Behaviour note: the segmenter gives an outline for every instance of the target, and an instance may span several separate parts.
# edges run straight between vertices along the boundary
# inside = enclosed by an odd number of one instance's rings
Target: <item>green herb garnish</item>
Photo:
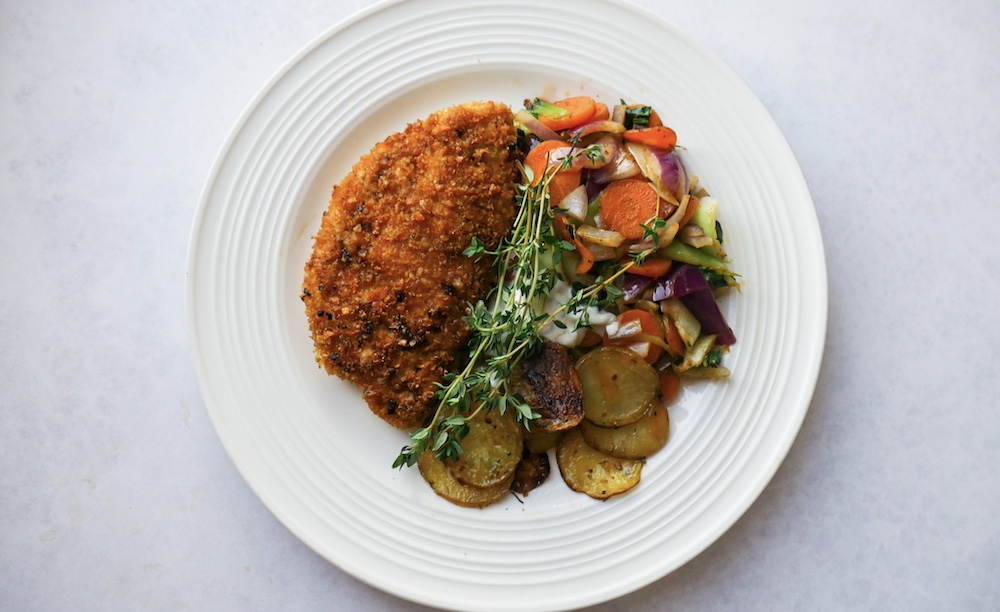
[[[715,368],[720,366],[722,356],[722,352],[721,348],[716,347],[709,352],[704,359],[703,366]]]
[[[625,112],[624,123],[626,129],[647,128],[650,126],[650,120],[653,109],[649,106],[643,106],[634,108],[626,108]]]
[[[731,278],[705,267],[700,267],[699,270],[706,280],[711,289],[718,289],[730,286],[732,283]]]

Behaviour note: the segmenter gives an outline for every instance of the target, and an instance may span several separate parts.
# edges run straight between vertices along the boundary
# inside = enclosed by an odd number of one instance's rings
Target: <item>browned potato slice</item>
[[[643,459],[662,449],[667,442],[669,431],[669,419],[667,409],[662,404],[655,404],[647,413],[636,422],[616,428],[607,428],[598,426],[586,421],[581,425],[581,432],[588,445],[595,449],[613,456],[628,459]]]
[[[564,481],[573,490],[597,499],[605,499],[629,490],[639,482],[643,461],[618,458],[598,451],[587,445],[578,427],[567,433],[560,443],[557,452],[557,462]]]
[[[586,419],[601,427],[616,427],[637,421],[650,407],[656,399],[659,386],[659,378],[653,368],[634,352],[619,347],[602,347],[583,356],[576,365],[583,388],[583,400]]]
[[[515,470],[515,477],[511,485],[511,491],[527,496],[530,491],[539,486],[547,479],[550,473],[550,465],[547,453],[536,453],[526,452]]]
[[[547,452],[549,450],[556,447],[564,432],[544,432],[532,430],[526,433],[524,441],[526,449],[530,452],[538,454]]]
[[[568,353],[562,345],[546,339],[538,353],[522,361],[512,380],[512,390],[522,395],[528,403],[540,416],[531,423],[532,430],[541,431],[561,431],[577,426],[584,417],[583,394],[580,378]]]
[[[442,461],[438,459],[433,451],[427,450],[419,456],[417,464],[421,474],[425,480],[438,495],[455,504],[466,507],[482,508],[498,501],[508,494],[510,485],[514,478],[514,471],[511,472],[506,480],[490,487],[481,488],[466,485],[456,479]]]
[[[508,410],[502,415],[497,411],[481,412],[467,422],[471,431],[460,441],[464,452],[453,462],[446,462],[452,475],[462,483],[477,487],[491,487],[506,480],[514,471],[521,458],[523,450],[523,429],[516,419],[512,410]]]

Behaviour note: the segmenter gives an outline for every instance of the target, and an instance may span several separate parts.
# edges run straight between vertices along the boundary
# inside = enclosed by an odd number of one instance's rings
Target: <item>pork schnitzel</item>
[[[442,380],[468,342],[467,305],[484,298],[497,281],[489,260],[474,261],[462,254],[475,236],[491,250],[509,233],[515,211],[515,186],[519,178],[517,136],[513,115],[507,105],[480,101],[444,109],[377,144],[334,189],[305,269],[302,296],[313,336],[316,360],[327,372],[359,385],[371,411],[399,429],[419,426],[435,408],[435,383]]]

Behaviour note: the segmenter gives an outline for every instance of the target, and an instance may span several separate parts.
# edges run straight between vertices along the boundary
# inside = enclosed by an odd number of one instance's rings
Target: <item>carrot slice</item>
[[[570,146],[566,143],[558,140],[548,140],[540,143],[528,152],[524,161],[525,166],[531,169],[533,175],[532,186],[540,183],[550,162],[549,158],[551,151]],[[580,184],[582,171],[558,170],[549,183],[550,204],[556,205]]]
[[[591,250],[585,246],[579,238],[574,238],[573,243],[580,258],[580,261],[577,266],[576,273],[580,275],[588,273],[593,267],[595,262],[595,258]]]
[[[680,377],[670,369],[665,369],[660,374],[660,388],[662,401],[667,403],[673,400],[676,396],[679,390],[680,384]]]
[[[608,107],[605,103],[599,102],[595,102],[595,111],[589,122],[599,121],[609,120],[611,115]]]
[[[540,184],[549,162],[550,153],[554,150],[570,146],[566,143],[558,140],[548,140],[540,143],[530,150],[525,157],[524,165],[533,171],[532,185]]]
[[[659,212],[659,196],[649,182],[641,179],[624,179],[612,182],[602,191],[600,205],[600,215],[605,228],[619,232],[628,240],[642,239],[644,234],[642,224],[648,224]]]
[[[659,338],[663,338],[663,325],[659,316],[650,312],[639,309],[633,309],[624,312],[618,316],[617,322],[622,326],[634,321],[638,322],[643,334]],[[654,363],[660,356],[662,349],[659,345],[650,343],[649,350],[644,359],[649,363]],[[605,336],[604,341],[605,346],[619,346],[626,347],[634,341],[627,339],[612,339]]]
[[[559,204],[567,195],[578,187],[581,183],[581,171],[559,171],[553,178],[549,184],[550,204],[554,206]]]
[[[602,343],[602,339],[599,334],[591,329],[587,329],[582,340],[581,341],[579,346],[583,348],[590,348],[598,345]]]
[[[685,355],[685,345],[683,340],[680,335],[675,323],[667,316],[663,317],[665,337],[671,354],[678,357]]]
[[[566,221],[564,215],[560,214],[555,214],[553,221],[553,228],[554,232],[559,239],[569,242],[573,242],[574,238],[568,230]]]
[[[588,96],[578,96],[563,99],[552,103],[552,104],[569,112],[558,117],[546,117],[541,115],[538,117],[539,121],[551,129],[557,131],[568,129],[582,125],[591,119],[596,109],[596,102]]]
[[[672,266],[672,260],[655,257],[649,257],[640,265],[634,266],[629,269],[630,273],[651,278],[658,278],[668,273]]]
[[[671,128],[662,125],[654,127],[626,130],[623,135],[624,140],[660,149],[671,150],[676,146],[677,140],[676,133]]]
[[[553,221],[553,231],[560,240],[564,240],[573,244],[580,259],[577,265],[576,272],[579,275],[588,273],[592,268],[595,262],[595,258],[591,250],[584,245],[581,240],[570,232],[566,221],[564,215],[560,214],[556,214]]]

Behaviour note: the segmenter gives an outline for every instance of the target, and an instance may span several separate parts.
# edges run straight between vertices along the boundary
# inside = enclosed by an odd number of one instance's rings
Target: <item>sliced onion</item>
[[[619,134],[624,132],[626,128],[622,123],[608,120],[603,120],[589,123],[577,128],[570,133],[570,140],[575,142],[584,137],[596,133],[606,133]]]
[[[637,301],[634,307],[638,309],[644,310],[651,313],[661,313],[660,307],[657,303],[647,299],[643,299],[638,301]]]
[[[629,344],[626,348],[631,351],[635,353],[640,357],[644,359],[647,357],[651,348],[651,342],[638,342]]]
[[[591,180],[600,186],[614,181],[633,177],[640,174],[640,169],[636,163],[634,158],[626,147],[619,147],[616,156],[610,163],[595,171],[591,176]]]
[[[661,170],[660,179],[665,185],[672,186],[675,195],[678,200],[688,192],[688,181],[686,169],[676,151],[672,151],[668,153],[654,149],[654,155],[659,161]]]
[[[713,245],[714,240],[710,237],[706,236],[704,230],[700,226],[689,224],[678,231],[677,237],[680,241],[695,248],[700,248]]]
[[[522,108],[515,116],[515,119],[523,126],[532,133],[539,137],[542,141],[553,140],[562,140],[562,137],[556,132],[542,123],[536,118]]]
[[[589,206],[586,186],[580,185],[564,197],[558,204],[558,208],[565,210],[568,216],[578,221],[582,221],[586,220]]]
[[[678,204],[671,203],[661,199],[660,202],[660,212],[659,217],[665,219],[670,218],[676,211]]]
[[[626,114],[627,107],[624,105],[616,105],[613,110],[611,116],[611,121],[623,124],[624,125]]]
[[[679,239],[684,243],[697,249],[713,246],[713,239],[703,236],[697,236],[693,237],[689,236],[683,236]]]
[[[626,146],[634,158],[642,174],[652,182],[660,197],[672,203],[678,203],[681,197],[687,193],[688,187],[687,173],[679,157],[673,152],[668,152],[637,143],[625,142]]]
[[[657,245],[656,243],[649,239],[646,239],[630,244],[629,249],[628,248],[629,253],[640,253],[647,250],[656,249]]]
[[[681,301],[679,298],[669,298],[660,302],[660,309],[663,315],[670,318],[686,346],[692,346],[697,340],[701,332],[702,327],[700,322]]]
[[[642,333],[641,323],[637,320],[633,320],[624,324],[608,325],[606,329],[607,337],[612,340],[617,340],[626,339]]]
[[[618,258],[618,253],[614,248],[599,244],[589,243],[589,242],[585,245],[591,252],[595,261],[606,261],[616,259]]]
[[[698,193],[705,191],[698,188],[699,180],[698,175],[690,175],[688,185],[688,192],[699,197],[703,197],[709,194],[706,193]]]
[[[717,344],[721,344],[715,336],[709,334],[701,336],[695,344],[687,349],[682,362],[677,368],[678,371],[684,372],[696,367],[701,366],[708,354]]]
[[[692,197],[686,194],[680,199],[680,200],[674,214],[666,220],[668,224],[673,224],[675,223],[679,225],[680,220],[684,217],[690,204]]]
[[[726,367],[720,365],[711,367],[703,366],[698,366],[685,370],[683,373],[685,377],[703,379],[721,379],[730,377],[731,373]]]
[[[569,170],[596,170],[606,165],[616,157],[619,148],[617,139],[607,134],[592,145],[597,147],[600,155],[589,156],[583,152],[583,148],[569,146],[556,148],[551,151],[549,157],[549,166],[561,166],[567,157],[573,157]]]
[[[679,229],[679,225],[676,223],[671,223],[657,230],[658,237],[659,239],[657,245],[659,247],[663,247],[667,246],[673,242]]]
[[[596,227],[587,225],[582,225],[577,230],[577,236],[584,240],[594,244],[615,248],[621,245],[624,241],[624,236],[620,233],[616,231],[604,229],[600,229]]]

